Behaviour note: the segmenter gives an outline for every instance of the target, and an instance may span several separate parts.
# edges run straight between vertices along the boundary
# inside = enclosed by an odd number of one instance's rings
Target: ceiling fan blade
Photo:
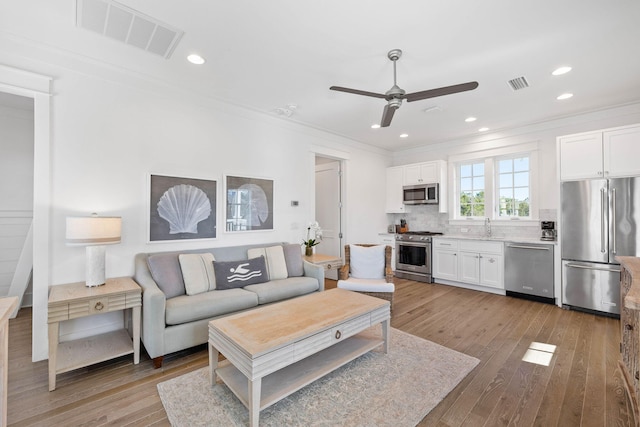
[[[395,112],[398,108],[399,107],[395,106],[387,104],[384,108],[380,126],[383,127],[388,127],[391,123],[393,116]]]
[[[476,89],[478,87],[478,83],[474,81],[455,85],[438,88],[407,94],[403,97],[409,102],[416,101],[430,98],[453,94],[457,93]]]
[[[386,95],[365,91],[354,89],[336,86],[332,86],[331,85],[330,90],[345,92],[360,95],[378,98],[386,98]]]

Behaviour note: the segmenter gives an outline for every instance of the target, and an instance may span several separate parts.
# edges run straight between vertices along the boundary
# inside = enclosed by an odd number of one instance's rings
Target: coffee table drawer
[[[294,344],[294,362],[305,358],[335,344],[335,343],[350,337],[371,326],[371,315],[368,313],[353,319],[342,323],[330,329],[313,335],[295,343]]]

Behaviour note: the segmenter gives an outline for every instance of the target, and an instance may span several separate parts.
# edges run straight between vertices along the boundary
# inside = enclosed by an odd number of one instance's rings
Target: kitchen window
[[[526,147],[531,149],[524,152],[512,149],[498,150],[492,150],[485,153],[490,155],[480,158],[476,157],[471,153],[450,158],[452,169],[453,195],[455,207],[452,220],[479,219],[489,218],[493,220],[537,220],[535,183],[536,179],[537,155],[537,145],[530,144]]]
[[[461,164],[459,167],[460,184],[459,201],[459,213],[461,217],[485,217],[485,165],[483,161],[475,163]]]
[[[497,211],[500,218],[516,217],[519,218],[523,217],[527,218],[530,217],[530,160],[528,155],[512,158],[498,159],[497,164],[497,170],[498,204]]]

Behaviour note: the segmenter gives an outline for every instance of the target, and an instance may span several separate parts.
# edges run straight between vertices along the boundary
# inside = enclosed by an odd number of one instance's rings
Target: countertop
[[[461,234],[462,235],[447,234],[440,236],[434,236],[440,238],[444,238],[462,240],[460,239],[469,240],[494,241],[503,242],[518,243],[541,244],[545,244],[556,245],[558,241],[544,241],[537,238],[527,238],[517,237],[513,238],[511,237],[495,236],[489,237],[469,235]]]
[[[632,279],[631,287],[625,297],[624,302],[625,308],[636,310],[640,310],[640,258],[628,256],[617,256],[616,259],[630,274]]]

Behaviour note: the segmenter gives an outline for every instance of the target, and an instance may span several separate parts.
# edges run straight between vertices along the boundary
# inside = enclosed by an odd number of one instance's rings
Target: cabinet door
[[[440,181],[439,177],[438,162],[432,162],[409,165],[404,167],[404,185],[412,185],[426,183],[424,184],[433,183],[437,183]]]
[[[433,250],[433,277],[437,279],[454,280],[454,281],[458,279],[458,259],[456,251],[438,250]]]
[[[460,252],[459,255],[460,259],[459,272],[459,281],[472,284],[479,284],[480,280],[480,259],[478,253],[464,252]]]
[[[422,183],[421,164],[417,164],[404,167],[404,179],[403,181],[404,185],[413,185]]]
[[[640,156],[640,126],[604,132],[603,138],[604,168],[605,177],[618,177],[635,176],[640,175],[640,162],[637,161]]]
[[[380,236],[379,243],[384,245],[389,246],[392,248],[391,259],[391,264],[392,270],[396,271],[395,270],[395,259],[396,255],[395,244],[395,235],[393,234],[381,234]]]
[[[405,208],[403,201],[402,187],[403,185],[403,167],[395,167],[391,168],[387,168],[386,175],[386,213],[405,213]]]
[[[503,272],[503,256],[501,255],[480,253],[480,285],[487,286],[495,288],[504,289]]]
[[[602,139],[602,131],[578,135],[559,138],[560,148],[560,168],[561,180],[568,180],[603,177],[603,162]]]

